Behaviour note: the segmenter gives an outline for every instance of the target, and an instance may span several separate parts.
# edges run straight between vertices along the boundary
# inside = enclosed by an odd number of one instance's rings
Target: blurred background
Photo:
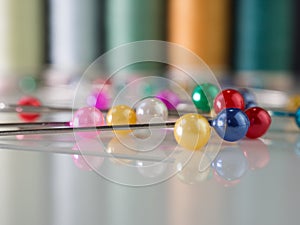
[[[75,88],[87,67],[102,54],[120,45],[139,40],[161,40],[176,43],[189,49],[203,59],[212,70],[223,86],[247,86],[259,89],[279,90],[281,94],[260,95],[258,100],[272,103],[287,102],[287,95],[299,94],[300,66],[299,0],[0,0],[0,101],[12,103],[24,94],[38,96],[47,105],[72,106]],[[293,119],[279,118],[273,125],[275,132],[269,132],[264,139],[255,141],[244,140],[238,144],[226,146],[223,154],[225,175],[231,172],[236,178],[221,177],[214,169],[204,173],[198,173],[198,164],[194,163],[166,182],[143,188],[126,187],[109,181],[93,172],[88,172],[85,159],[77,155],[58,154],[60,149],[69,151],[76,146],[73,135],[20,135],[10,138],[1,138],[0,149],[0,223],[9,225],[22,224],[73,224],[173,224],[266,224],[299,224],[300,181],[295,172],[300,170],[300,134],[289,130],[289,126],[295,126]],[[147,63],[131,67],[135,76],[144,76],[140,71],[150,71],[153,75],[165,77],[171,76],[168,66]],[[198,70],[197,65],[167,49],[151,49],[190,66],[191,70]],[[40,117],[39,121],[70,121],[70,113],[46,113]],[[118,164],[107,158],[103,163],[104,167],[123,177],[127,175],[124,165]],[[20,121],[17,114],[0,114],[1,122]],[[147,180],[160,174],[146,169],[140,173]],[[93,85],[101,84],[106,71],[90,81]],[[172,139],[167,139],[162,145],[164,155],[172,144]],[[108,146],[113,149],[118,149],[116,142],[107,138]],[[184,83],[180,76],[175,74],[172,78]]]
[[[299,81],[300,62],[299,55],[299,16],[300,2],[295,0],[140,0],[25,0],[21,1],[13,0],[0,0],[0,93],[18,92],[23,93],[33,92],[40,86],[72,85],[78,81],[86,67],[98,57],[107,51],[122,44],[140,40],[162,40],[177,43],[189,49],[203,59],[213,71],[220,82],[228,83],[236,85],[283,90],[291,92],[297,92]],[[156,75],[166,76],[165,68],[156,69]],[[165,54],[169,57],[179,57],[166,50]],[[155,68],[149,66],[136,68],[143,69]]]

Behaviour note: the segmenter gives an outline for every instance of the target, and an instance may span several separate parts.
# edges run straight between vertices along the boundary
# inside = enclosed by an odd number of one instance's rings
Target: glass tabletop
[[[262,139],[254,140],[245,139],[237,143],[223,143],[219,152],[206,170],[199,171],[199,161],[204,157],[200,151],[194,154],[189,151],[177,147],[170,131],[166,133],[165,141],[153,151],[137,152],[130,152],[126,146],[122,145],[113,133],[102,134],[101,139],[104,149],[92,149],[95,140],[78,142],[73,134],[16,136],[0,138],[0,176],[1,180],[0,205],[0,224],[108,224],[192,224],[296,224],[299,218],[298,211],[300,180],[296,174],[300,167],[300,135],[290,119],[280,118],[274,121],[270,130]],[[129,185],[129,181],[138,184],[143,181],[142,185]]]

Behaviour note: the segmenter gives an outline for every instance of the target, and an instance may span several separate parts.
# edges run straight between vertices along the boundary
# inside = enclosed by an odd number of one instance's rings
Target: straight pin
[[[0,136],[22,135],[41,134],[56,134],[78,132],[85,132],[97,130],[98,131],[104,131],[125,130],[129,130],[133,129],[134,130],[152,128],[173,128],[176,122],[167,122],[165,123],[152,123],[139,124],[117,125],[113,125],[97,126],[91,127],[93,126],[85,127],[63,127],[41,128],[32,129],[12,130],[4,130],[0,131]]]

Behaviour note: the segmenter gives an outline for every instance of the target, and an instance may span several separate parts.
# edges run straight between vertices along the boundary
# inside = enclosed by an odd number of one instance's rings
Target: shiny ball
[[[105,125],[105,120],[103,115],[101,111],[94,107],[84,107],[79,109],[74,113],[72,121],[70,122],[70,126],[73,127],[93,127]],[[99,132],[100,131],[83,131],[75,133],[79,135],[79,136],[84,137],[91,138],[96,137]]]
[[[296,123],[300,129],[300,108],[298,108],[297,112],[296,110],[295,119]]]
[[[159,122],[163,122],[167,120],[168,118],[168,110],[166,106],[161,100],[157,98],[153,98],[149,97],[150,98],[145,98],[137,103],[135,106],[136,116],[138,122],[141,123]]]
[[[227,108],[237,108],[243,110],[244,110],[245,106],[244,99],[242,95],[237,91],[233,89],[225,89],[217,95],[214,101],[214,108],[216,113],[218,113],[224,109]]]
[[[176,106],[179,104],[180,100],[177,94],[169,90],[163,90],[156,94],[158,95],[154,96],[159,99],[166,105],[167,109],[171,110],[172,109],[176,109]]]
[[[137,120],[135,111],[133,109],[126,105],[118,105],[113,107],[107,112],[106,119],[108,125],[124,125],[135,124]],[[114,132],[121,134],[126,134],[132,131],[130,130],[118,130],[120,131],[115,130]]]
[[[41,106],[41,103],[37,98],[29,96],[24,96],[26,97],[22,97],[18,102],[18,105],[23,106],[32,106],[37,107]],[[21,119],[28,122],[32,122],[36,120],[40,117],[40,114],[38,113],[20,113],[18,114],[20,118]]]
[[[245,112],[249,119],[250,123],[250,125],[246,135],[248,138],[252,138],[253,139],[258,138],[264,135],[268,130],[271,124],[271,118],[268,112],[262,108],[258,107],[254,107],[247,109]]]
[[[292,111],[296,111],[300,106],[300,95],[293,95],[295,96],[291,96],[288,103],[287,108],[287,110]]]
[[[93,93],[93,94],[87,97],[87,103],[90,107],[91,106],[95,107],[100,110],[105,110],[109,108],[109,98],[107,94],[104,92],[102,91],[98,93]]]
[[[245,102],[254,101],[256,101],[256,98],[254,94],[250,89],[246,88],[240,88],[238,89],[239,93],[243,96]]]
[[[250,108],[258,106],[257,105],[257,103],[255,102],[249,101],[251,102],[247,102],[245,105],[245,109],[249,109]]]
[[[212,125],[220,137],[227,141],[232,142],[237,141],[245,137],[246,134],[250,125],[250,124],[249,120],[247,116],[242,110],[235,108],[229,108],[221,111],[217,116],[212,122]]]
[[[179,118],[176,122],[174,128],[174,136],[178,144],[187,149],[192,150],[198,150],[202,148],[202,147],[206,145],[210,137],[211,132],[211,128],[206,118],[198,114],[189,113],[191,114],[186,114]]]
[[[210,112],[213,106],[213,103],[215,98],[219,92],[220,91],[219,88],[212,84],[208,83],[204,83],[200,85],[196,86],[192,93],[192,100],[196,107],[202,111],[205,112]]]

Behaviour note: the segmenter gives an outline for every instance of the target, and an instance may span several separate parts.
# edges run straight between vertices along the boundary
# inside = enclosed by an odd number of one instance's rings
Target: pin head
[[[168,110],[166,106],[160,99],[156,98],[148,97],[150,98],[145,98],[138,102],[135,107],[137,120],[139,123],[143,123],[158,122],[156,121],[162,122],[166,121],[168,118]]]
[[[37,98],[29,96],[24,96],[18,101],[18,105],[23,106],[32,106],[37,107],[41,106],[41,104],[39,100]],[[32,122],[36,120],[40,117],[40,114],[38,113],[21,113],[21,112],[18,114],[21,119],[27,122]]]
[[[258,138],[262,136],[266,133],[270,126],[272,121],[270,116],[268,112],[262,108],[258,107],[254,107],[247,109],[245,112],[249,119],[250,123],[250,125],[247,133],[246,136],[253,139]]]
[[[224,109],[227,108],[237,108],[243,110],[244,110],[245,106],[244,99],[242,95],[237,91],[233,89],[225,89],[217,95],[214,101],[214,108],[216,113],[218,113]]]
[[[244,99],[245,109],[247,109],[253,107],[257,105],[256,100],[256,98],[253,92],[247,88],[239,88],[238,90],[243,97]]]
[[[250,108],[258,106],[257,105],[257,103],[253,101],[248,101],[250,102],[245,103],[245,109],[249,109]]]
[[[296,111],[300,106],[300,95],[293,95],[295,96],[291,96],[288,103],[287,109],[290,111]]]
[[[196,86],[196,87],[193,91],[192,96],[192,100],[197,108],[204,112],[210,112],[213,106],[213,102],[215,97],[216,97],[219,92],[219,88],[212,84],[208,83],[203,83],[203,84]]]
[[[105,91],[99,91],[101,92],[94,93],[87,97],[87,103],[89,106],[93,106],[99,109],[100,110],[105,110],[109,108],[109,98]]]
[[[174,109],[176,109],[176,106],[179,104],[180,100],[176,93],[173,92],[169,90],[162,90],[164,91],[160,91],[156,96],[156,98],[160,99],[166,106],[169,110]]]
[[[70,122],[70,126],[75,127],[89,127],[89,126],[93,127],[105,125],[105,122],[104,117],[101,111],[94,107],[83,107],[78,110],[74,113],[72,121]],[[90,132],[77,132],[78,135],[83,137],[92,138],[96,137],[99,131],[92,131]]]
[[[295,119],[297,124],[300,129],[300,106],[296,112],[295,117]]]
[[[235,108],[229,108],[221,111],[217,116],[212,122],[212,125],[220,137],[227,141],[233,142],[242,139],[246,134],[248,130],[250,124],[249,120],[247,116],[242,110]]]
[[[136,116],[136,114],[134,110],[128,106],[124,105],[118,105],[113,107],[107,112],[106,119],[108,125],[122,125],[135,124],[137,119]],[[113,131],[120,134],[127,134],[131,132],[131,130],[124,130],[120,131]]]
[[[192,150],[198,150],[202,148],[202,147],[206,145],[210,137],[211,129],[209,124],[206,118],[198,114],[193,113],[189,113],[184,115],[177,120],[174,127],[174,136],[178,144],[187,149]]]

